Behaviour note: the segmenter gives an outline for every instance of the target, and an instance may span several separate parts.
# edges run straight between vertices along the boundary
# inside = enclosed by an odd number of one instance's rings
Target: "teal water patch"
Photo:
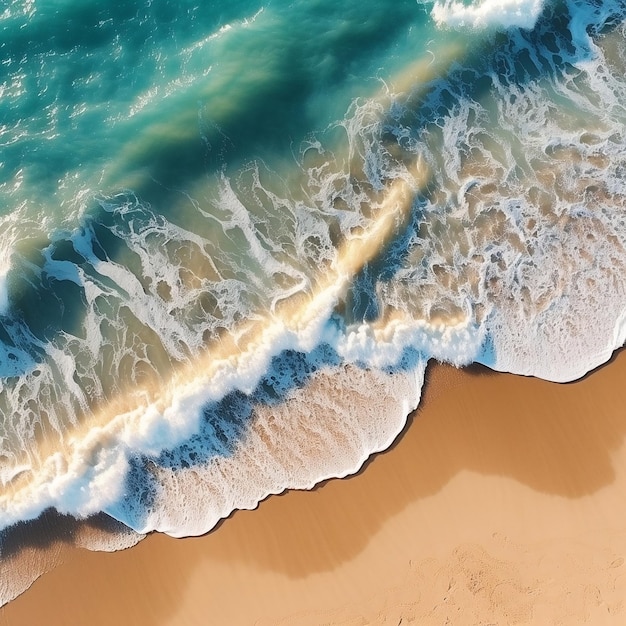
[[[162,0],[150,3],[134,2],[112,7],[95,3],[47,2],[33,4],[30,14],[16,11],[1,21],[3,65],[3,121],[0,139],[3,149],[0,183],[5,194],[4,211],[24,200],[47,212],[68,211],[81,189],[109,193],[130,187],[146,201],[155,201],[165,189],[184,187],[209,170],[253,158],[270,159],[337,118],[355,94],[377,87],[375,76],[385,77],[395,63],[401,64],[407,38],[419,47],[412,52],[418,56],[428,39],[426,10],[409,1],[395,3],[329,2],[295,2],[286,7],[248,2],[203,5]],[[22,193],[14,185],[20,179]]]
[[[19,173],[30,201],[42,203],[46,211],[57,211],[63,201],[69,202],[82,187],[95,188],[107,163],[119,152],[121,143],[132,138],[117,126],[117,121],[128,119],[137,109],[137,102],[148,100],[151,94],[162,99],[174,91],[177,83],[191,82],[208,66],[184,51],[200,39],[216,32],[229,21],[243,19],[260,8],[250,3],[232,3],[218,10],[188,2],[132,2],[111,6],[98,3],[44,2],[33,4],[30,12],[18,11],[23,3],[15,0],[1,22],[3,67],[3,122],[0,140],[3,145],[2,181],[6,189]],[[59,187],[67,187],[66,194]]]

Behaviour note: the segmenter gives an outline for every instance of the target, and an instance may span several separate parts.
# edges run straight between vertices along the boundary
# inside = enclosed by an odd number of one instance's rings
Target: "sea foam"
[[[438,26],[446,26],[458,29],[466,28],[481,29],[489,28],[496,29],[520,28],[527,29],[532,29],[535,25],[543,7],[543,0],[479,0],[471,4],[467,4],[453,0],[447,0],[443,2],[436,1],[432,9],[431,14]]]

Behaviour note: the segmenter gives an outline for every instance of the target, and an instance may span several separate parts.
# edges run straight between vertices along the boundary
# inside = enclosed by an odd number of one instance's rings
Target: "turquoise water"
[[[0,11],[0,527],[34,518],[50,507],[81,518],[104,511],[140,534],[156,529],[178,536],[205,532],[236,508],[250,508],[267,495],[355,472],[369,455],[388,446],[418,403],[426,364],[431,358],[462,365],[477,361],[502,370],[560,381],[575,379],[604,361],[624,342],[626,299],[626,150],[624,7],[619,3],[493,1],[470,3],[318,1],[213,3],[146,1],[109,5],[94,2],[11,0]]]
[[[188,185],[227,163],[236,166],[251,158],[279,158],[307,136],[342,117],[353,98],[376,90],[408,51],[424,54],[428,12],[411,2],[377,3],[367,8],[357,1],[341,3],[300,2],[279,6],[245,2],[206,8],[190,2],[124,3],[124,7],[85,3],[11,3],[3,20],[4,100],[2,184],[10,189],[21,178],[24,198],[30,202],[46,203],[49,213],[75,201],[76,193],[110,192],[131,184],[154,200],[159,187]]]

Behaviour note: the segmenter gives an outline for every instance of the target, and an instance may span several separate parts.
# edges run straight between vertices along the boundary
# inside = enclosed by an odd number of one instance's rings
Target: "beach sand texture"
[[[423,402],[392,449],[372,458],[356,477],[328,481],[311,492],[291,492],[266,499],[255,511],[238,511],[207,536],[178,540],[155,534],[129,550],[110,554],[89,552],[60,541],[46,548],[46,528],[30,554],[62,563],[0,611],[0,625],[113,624],[164,625],[203,624],[307,625],[432,624],[623,624],[626,593],[626,530],[623,523],[626,508],[625,385],[626,353],[620,351],[611,362],[578,382],[563,385],[498,373],[476,366],[461,370],[439,365],[429,367]]]

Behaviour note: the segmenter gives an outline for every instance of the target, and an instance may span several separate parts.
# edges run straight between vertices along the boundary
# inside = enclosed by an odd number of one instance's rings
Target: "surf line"
[[[156,454],[197,432],[203,406],[235,388],[251,392],[266,370],[271,358],[286,349],[311,350],[319,343],[320,332],[357,273],[383,251],[390,241],[407,225],[415,197],[426,190],[429,178],[428,166],[418,157],[407,169],[406,177],[399,177],[389,182],[380,199],[373,196],[374,216],[368,227],[354,230],[340,246],[330,271],[317,279],[313,293],[297,293],[278,303],[272,312],[241,325],[207,348],[201,356],[175,370],[168,383],[154,382],[114,400],[105,407],[88,416],[56,441],[44,439],[25,462],[15,462],[20,469],[0,486],[0,525],[6,526],[21,520],[34,518],[45,508],[54,507],[60,512],[83,516],[99,511],[122,496],[128,453]],[[458,57],[458,47],[452,48],[437,55],[437,63],[429,56],[412,65],[392,83],[398,86],[424,85],[446,70],[449,64]],[[387,90],[376,98],[382,105],[389,105],[391,96]]]

